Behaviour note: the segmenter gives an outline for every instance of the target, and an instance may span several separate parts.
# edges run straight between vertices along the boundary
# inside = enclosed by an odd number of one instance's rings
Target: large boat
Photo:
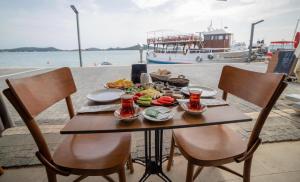
[[[233,34],[228,32],[224,29],[214,29],[211,24],[207,32],[200,32],[189,34],[166,34],[165,31],[156,31],[148,32],[147,41],[148,49],[146,57],[148,63],[171,64],[188,64],[206,62],[242,62],[246,60],[248,55],[248,50],[245,43],[233,42]]]

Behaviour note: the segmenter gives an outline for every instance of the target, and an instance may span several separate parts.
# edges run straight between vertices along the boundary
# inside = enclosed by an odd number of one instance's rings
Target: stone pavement
[[[8,109],[12,118],[16,122],[16,127],[5,131],[2,138],[0,138],[0,164],[4,166],[20,166],[36,164],[38,163],[34,155],[36,148],[32,138],[24,124],[16,112],[9,103],[7,103]],[[130,66],[107,66],[96,68],[72,68],[72,72],[77,86],[77,92],[72,97],[75,108],[79,108],[87,102],[86,95],[91,91],[102,88],[105,82],[121,78],[130,78]],[[285,100],[283,95],[279,100],[271,113],[261,134],[264,142],[272,142],[296,140],[300,139],[300,118],[290,107],[291,103]],[[225,64],[218,63],[214,64],[182,65],[148,65],[149,72],[162,68],[166,68],[170,70],[175,74],[184,74],[195,84],[199,84],[217,89],[218,83],[222,68]],[[59,131],[68,120],[67,108],[64,101],[56,104],[38,116],[37,120],[51,149],[54,149],[57,144],[62,140],[64,136],[60,135]],[[230,95],[228,98],[229,103],[239,107],[242,111],[255,119],[259,113],[259,108],[238,98]],[[137,132],[133,134],[133,141],[132,150],[134,156],[142,157],[143,151],[143,133]],[[248,136],[254,123],[253,121],[248,123],[232,124],[228,125],[246,137]],[[247,69],[263,72],[267,69],[265,63],[237,63],[232,65]],[[5,74],[11,74],[29,70],[15,69],[0,69],[0,90],[6,88],[5,78]],[[296,83],[289,83],[289,85],[283,94],[296,93],[300,93],[300,84]],[[10,76],[10,78],[17,78],[35,74],[51,70],[52,69],[45,69],[32,72],[27,72],[22,74]],[[170,139],[170,131],[166,131],[164,140],[165,144],[165,154],[168,151]],[[221,96],[220,90],[217,97]]]
[[[251,173],[251,182],[300,182],[300,160],[298,160],[300,153],[300,141],[296,142],[284,142],[268,144],[264,144],[260,146],[254,155]],[[40,182],[47,182],[45,169],[39,165],[34,167],[16,168],[5,169],[4,175],[0,177],[1,182],[23,181]],[[195,182],[242,182],[242,179],[232,174],[213,167],[208,167],[203,169],[199,176],[195,180]],[[181,182],[185,181],[187,162],[182,156],[174,157],[174,164],[171,171],[164,173],[174,182]],[[126,177],[128,182],[136,182],[142,175],[144,171],[144,167],[134,164],[134,173],[130,175],[128,169],[126,172]],[[73,175],[66,177],[58,175],[58,182],[70,182],[76,179],[78,176]],[[226,165],[236,171],[242,173],[242,167],[243,163],[234,163]],[[83,180],[85,182],[107,182],[101,177],[96,177],[89,177]],[[153,175],[148,178],[147,182],[155,182],[162,181],[157,176]],[[110,176],[117,181],[117,175],[114,174]],[[165,170],[165,165],[162,169]]]

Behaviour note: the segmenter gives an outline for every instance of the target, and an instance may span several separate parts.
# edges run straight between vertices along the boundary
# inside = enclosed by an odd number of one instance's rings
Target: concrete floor
[[[299,158],[300,154],[300,141],[297,142],[285,142],[279,143],[263,144],[255,153],[251,176],[252,182],[300,182],[300,162]],[[0,176],[0,182],[31,181],[47,182],[46,175],[43,167],[30,167],[26,168],[6,169],[4,175]],[[218,182],[222,181],[227,182],[235,182],[242,181],[241,178],[215,168],[205,168],[195,181],[208,182]],[[170,171],[165,173],[172,181],[177,182],[185,181],[186,169],[187,161],[181,156],[175,157],[173,168]],[[137,164],[134,164],[135,170],[134,174],[129,174],[129,171],[126,171],[127,181],[132,182],[138,181],[143,173],[144,168]],[[82,181],[91,182],[106,182],[102,177],[89,177]],[[68,177],[58,176],[58,181],[65,182],[73,181],[78,176],[70,176]],[[231,164],[227,166],[242,173],[242,164]],[[148,178],[149,182],[162,181],[154,175]],[[116,174],[111,176],[116,180]]]
[[[7,105],[9,113],[12,119],[16,123],[16,127],[5,130],[3,136],[0,140],[0,165],[8,167],[32,165],[38,163],[34,154],[37,149],[35,144],[26,126],[10,103],[3,97]],[[299,93],[300,89],[300,84],[290,83],[276,104],[271,113],[260,135],[264,142],[274,142],[283,141],[300,140],[300,118],[291,107],[291,103],[284,98],[284,94]],[[76,110],[87,104],[87,100],[86,95],[92,91],[103,88],[103,83],[120,78],[125,78],[130,79],[131,66],[105,66],[94,68],[72,68],[72,72],[78,90],[76,94],[72,95],[72,99]],[[175,78],[178,74],[183,74],[189,79],[191,84],[197,84],[217,89],[221,71],[225,63],[204,63],[195,65],[161,65],[157,64],[148,65],[148,71],[151,72],[161,68],[169,69],[173,74]],[[51,150],[52,152],[63,137],[58,133],[69,119],[67,112],[67,108],[63,100],[39,115],[36,119]],[[24,77],[52,70],[50,68],[31,72],[26,69],[0,69],[0,92],[7,87],[5,79],[10,78],[17,78]],[[228,102],[250,116],[255,120],[257,118],[260,108],[238,98],[228,95]],[[143,132],[133,132],[132,149],[134,156],[142,156],[144,147]],[[267,64],[261,63],[231,63],[231,65],[245,69],[254,70],[260,72],[265,72]],[[248,122],[234,124],[234,129],[246,138],[252,130],[254,122]],[[164,147],[168,149],[171,135],[170,130],[165,132],[164,143]],[[219,89],[216,98],[221,98],[222,93]],[[22,74],[10,75],[18,72],[22,72]]]

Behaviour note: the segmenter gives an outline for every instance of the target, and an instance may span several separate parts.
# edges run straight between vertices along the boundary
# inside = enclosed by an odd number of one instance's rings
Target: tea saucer
[[[121,106],[119,109],[115,110],[114,115],[117,119],[117,120],[126,122],[130,122],[138,118],[140,114],[140,109],[139,107],[135,105],[134,108],[135,112],[133,116],[123,117],[120,115]]]
[[[206,111],[207,110],[207,106],[202,104],[201,105],[201,109],[199,110],[193,110],[188,108],[188,106],[189,102],[180,102],[180,105],[183,110],[188,113],[192,115],[199,115]]]

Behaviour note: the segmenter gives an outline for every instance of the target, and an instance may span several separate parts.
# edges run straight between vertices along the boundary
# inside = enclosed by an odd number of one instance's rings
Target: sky
[[[212,20],[213,27],[217,28],[228,27],[228,31],[234,34],[234,40],[249,43],[251,23],[264,19],[264,22],[256,25],[254,40],[264,39],[267,42],[279,40],[291,40],[296,26],[297,19],[300,19],[300,0],[229,0],[225,1],[211,0],[80,0],[0,0],[0,49],[29,46],[42,47],[47,47],[51,46],[62,49],[73,49],[77,48],[77,38],[75,14],[70,7],[71,4],[75,5],[79,12],[81,43],[83,48],[95,47],[100,48],[133,46],[138,43],[145,45],[148,31],[165,29],[185,33],[190,33],[206,31]]]

